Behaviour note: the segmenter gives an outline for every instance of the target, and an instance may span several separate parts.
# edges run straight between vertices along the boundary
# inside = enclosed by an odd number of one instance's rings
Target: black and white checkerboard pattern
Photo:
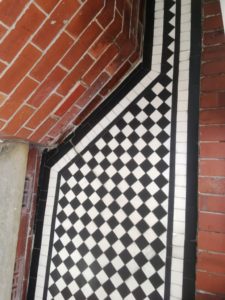
[[[102,136],[98,139],[81,155],[77,155],[72,163],[62,171],[55,227],[52,257],[50,271],[48,291],[52,298],[58,299],[115,299],[161,299],[162,289],[165,277],[166,239],[166,234],[168,203],[168,164],[170,120],[170,100],[163,100],[153,92],[151,101],[143,97],[135,104],[131,105],[126,113]],[[155,89],[160,89],[160,94],[165,93],[168,97],[170,93],[158,84]]]
[[[171,209],[171,199],[169,199],[170,177],[171,118],[173,109],[174,63],[176,1],[172,0],[164,1],[156,0],[155,13],[154,42],[152,62],[152,69],[100,123],[93,129],[51,169],[37,282],[35,300],[45,299],[108,300],[160,300],[165,299],[166,272],[171,274],[170,300],[182,299],[182,280],[185,209],[185,196],[179,192],[186,190],[184,185],[186,170],[185,159],[180,162],[178,158],[181,151],[185,158],[186,141],[183,141],[187,121],[183,116],[187,109],[186,87],[182,83],[183,77],[187,82],[189,48],[181,46],[180,78],[178,91],[182,108],[178,104],[177,123],[181,125],[177,129],[176,173],[174,205],[173,234],[172,245],[167,245],[168,233],[168,214]],[[182,35],[186,42],[189,32],[190,0],[181,7],[184,23]],[[167,270],[168,261],[167,252],[168,246],[173,248],[171,270]],[[164,28],[162,17],[164,12]]]

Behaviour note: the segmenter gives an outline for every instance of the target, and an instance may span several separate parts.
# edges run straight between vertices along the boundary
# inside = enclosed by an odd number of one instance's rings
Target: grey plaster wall
[[[1,272],[0,281],[0,300],[10,300],[11,296],[11,291],[16,250],[20,217],[26,170],[28,151],[29,147],[25,144],[13,144],[13,143],[2,147],[0,146],[0,268]]]

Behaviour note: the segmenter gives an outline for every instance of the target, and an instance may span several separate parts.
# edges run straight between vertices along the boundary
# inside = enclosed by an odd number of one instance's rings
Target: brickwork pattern
[[[224,299],[225,295],[225,191],[225,80],[224,76],[225,70],[225,38],[220,7],[220,2],[217,0],[209,1],[205,0],[203,6],[203,18],[202,22],[203,34],[201,79],[200,120],[200,146],[199,169],[199,201],[198,244],[197,279],[196,287],[198,292],[196,298],[198,300],[217,300]]]
[[[47,145],[52,144],[67,134],[83,121],[92,110],[114,89],[127,73],[133,69],[142,58],[143,17],[144,0],[47,0],[22,0],[18,1],[6,0],[0,2],[0,138],[17,138]]]

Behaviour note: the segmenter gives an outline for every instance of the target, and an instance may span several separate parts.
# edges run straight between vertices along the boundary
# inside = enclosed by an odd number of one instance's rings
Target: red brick
[[[70,50],[62,61],[62,66],[63,64],[66,68],[71,69],[77,62],[90,46],[96,39],[99,35],[101,31],[101,29],[97,23],[95,22],[94,22],[90,24],[76,43]]]
[[[201,84],[201,88],[203,92],[210,91],[208,92],[213,91],[224,90],[225,88],[225,76],[223,75],[217,75],[219,76],[207,77],[202,79]]]
[[[225,54],[225,46],[223,45],[215,45],[217,46],[208,47],[204,48],[202,54],[202,60],[205,61],[219,59],[223,59]]]
[[[225,274],[225,254],[210,253],[204,252],[199,252],[198,257],[198,261],[197,268],[201,270],[205,270],[209,272]]]
[[[93,62],[93,60],[87,53],[79,62],[71,72],[64,80],[57,90],[60,94],[65,95],[67,94],[81,78],[84,73],[89,69]]]
[[[7,66],[6,64],[1,61],[0,62],[0,74],[4,71]]]
[[[206,46],[210,45],[213,46],[211,45],[221,44],[225,43],[225,39],[224,32],[223,30],[218,30],[220,31],[216,31],[204,33],[203,38],[203,45],[208,45]]]
[[[209,124],[225,124],[225,108],[219,108],[221,109],[205,110],[201,111],[200,114],[200,124],[206,125]]]
[[[220,6],[220,5],[219,1],[215,1],[217,2],[205,3],[204,6],[204,16],[214,15],[219,14],[221,13]]]
[[[196,288],[202,290],[204,290],[206,287],[208,292],[221,294],[225,295],[225,276],[216,274],[212,274],[204,272],[198,272],[197,277]]]
[[[7,31],[5,27],[1,24],[0,25],[0,38],[2,38],[6,32]]]
[[[210,93],[202,94],[200,100],[201,100],[200,105],[201,108],[212,108],[221,107],[225,107],[225,92],[212,92],[214,93]]]
[[[42,49],[44,49],[50,44],[52,40],[57,34],[64,25],[65,27],[64,21],[70,19],[70,18],[76,11],[79,7],[79,3],[77,0],[73,0],[67,1],[68,0],[63,0],[57,7],[46,21],[44,24],[34,37],[33,42]]]
[[[203,141],[218,141],[222,142],[225,141],[225,125],[212,125],[210,126],[204,126],[200,127],[200,140]]]
[[[199,293],[197,293],[195,297],[195,300],[224,300],[224,297],[223,296],[213,295],[207,294],[203,292]]]
[[[34,175],[36,171],[36,167],[37,161],[38,152],[37,148],[30,148],[29,151],[28,156],[27,169],[27,173],[28,175],[32,175],[32,176]]]
[[[66,113],[58,122],[52,129],[49,133],[50,136],[53,137],[61,136],[65,131],[66,130],[68,125],[73,121],[79,112],[80,110],[78,107],[72,106]]]
[[[200,175],[205,176],[225,176],[225,159],[223,160],[202,160],[201,158],[199,167]],[[225,157],[225,154],[224,155]]]
[[[84,3],[84,4],[68,25],[66,29],[76,38],[78,37],[83,30],[87,27],[103,6],[104,4],[104,0],[89,0]]]
[[[107,68],[107,71],[111,74],[113,75],[121,66],[127,59],[128,61],[130,54],[131,56],[134,50],[134,46],[132,42],[133,41],[125,41],[121,44],[124,46],[122,46],[119,54],[112,62]]]
[[[25,256],[26,246],[26,241],[28,228],[29,220],[29,214],[25,213],[22,213],[20,220],[20,223],[18,237],[17,247],[16,254],[17,258],[19,258]]]
[[[145,0],[140,0],[140,3],[139,8],[140,6],[139,13],[139,20],[143,25],[144,21],[145,9]]]
[[[202,74],[206,75],[221,74],[225,73],[225,60],[221,60],[223,59],[215,61],[209,62],[208,62],[202,65]]]
[[[116,0],[116,6],[118,10],[122,17],[123,13],[125,0]]]
[[[38,151],[37,152],[36,163],[36,167],[34,181],[33,190],[34,192],[32,202],[34,205],[33,204],[31,214],[32,220],[30,221],[34,222],[36,209],[35,203],[36,199],[35,196],[37,195],[39,179],[39,174],[40,170],[41,162],[42,155],[40,150]],[[31,235],[33,235],[33,231],[31,229],[30,234]]]
[[[48,136],[44,136],[40,141],[41,144],[44,145],[48,146],[49,145],[55,142],[53,142],[54,139],[53,138]],[[26,300],[25,298],[24,300]]]
[[[143,60],[142,59],[143,53],[143,43],[144,33],[143,24],[139,22],[138,25],[137,40],[136,44],[136,48],[134,52],[135,54],[135,51],[138,52],[139,59]],[[133,64],[134,62],[132,58],[132,56],[131,55],[130,60]]]
[[[37,7],[32,4],[23,16],[18,22],[16,25],[15,29],[12,30],[9,35],[5,38],[0,46],[0,55],[1,59],[2,59],[9,62],[15,57],[19,50],[23,47],[25,43],[29,38],[35,31],[41,23],[44,20],[45,16]]]
[[[121,38],[121,42],[123,42],[125,38],[127,40],[129,40],[130,36],[131,24],[131,16],[132,10],[131,12],[131,7],[127,1],[126,0],[124,4],[123,19],[123,28],[121,36],[124,36],[124,39],[122,39]],[[119,45],[122,45],[122,43],[119,42]]]
[[[209,232],[205,231],[199,231],[198,236],[198,247],[199,249],[203,249],[211,251],[220,252],[225,252],[225,234]]]
[[[27,239],[26,256],[25,268],[25,272],[24,276],[25,280],[26,280],[30,279],[28,278],[30,271],[31,256],[32,252],[33,241],[33,237],[31,236]],[[27,286],[28,286],[25,282],[24,286],[23,297],[21,300],[27,299],[26,298],[27,294],[26,296]],[[33,224],[30,225],[33,226]]]
[[[14,112],[18,109],[20,105],[22,105],[24,101],[37,86],[38,84],[34,81],[31,79],[27,77],[25,77],[21,84],[20,84],[4,105],[0,107],[0,118],[2,118],[6,120],[10,118]]]
[[[67,111],[69,110],[69,109],[75,102],[86,90],[80,83],[77,88],[72,93],[64,102],[55,113],[56,115],[61,116]]]
[[[130,56],[129,61],[131,64],[135,64],[140,58],[140,54],[139,50],[135,50],[135,52]]]
[[[29,99],[28,103],[36,107],[40,106],[41,104],[57,86],[62,80],[66,74],[66,71],[59,67],[56,67],[48,76],[42,83],[31,98]]]
[[[24,105],[16,114],[12,119],[7,125],[4,130],[5,133],[9,135],[12,135],[16,133],[20,128],[28,119],[33,113],[34,111],[34,109],[26,105]]]
[[[216,212],[225,213],[225,197],[221,196],[217,196],[211,195],[212,196],[204,195],[199,195],[199,210],[201,211]]]
[[[5,126],[5,122],[1,120],[0,121],[0,129],[1,129]],[[1,135],[0,134],[0,136],[1,136]]]
[[[10,67],[0,80],[0,90],[5,93],[9,94],[16,86],[19,82],[26,74],[35,62],[37,61],[41,54],[36,48],[31,45],[28,45],[22,52],[11,67]]]
[[[123,78],[127,72],[130,68],[131,66],[129,62],[125,62],[122,66],[117,72],[118,73],[113,74],[112,78],[103,88],[100,93],[101,95],[105,96],[110,93],[109,92],[113,90],[120,81],[122,81]]]
[[[131,24],[131,29],[130,27],[131,34],[133,37],[137,39],[138,33],[137,35],[138,31],[138,27],[139,15],[139,11],[140,1],[133,1],[132,6]]]
[[[224,142],[220,143],[216,143],[218,142],[212,143],[212,142],[210,143],[200,143],[200,156],[203,158],[225,158],[225,144]]]
[[[69,48],[72,45],[73,41],[66,33],[62,33],[58,39],[56,41],[49,49],[32,71],[30,75],[41,82],[44,78],[58,62]]]
[[[98,60],[91,68],[83,78],[82,78],[84,82],[85,82],[89,85],[91,85],[93,82],[99,75],[104,69],[119,52],[119,51],[118,47],[113,44],[102,54],[102,55]]]
[[[0,18],[3,23],[9,26],[13,24],[16,19],[22,11],[28,1],[29,0],[5,0],[0,2]]]
[[[225,180],[224,178],[210,177],[200,177],[199,180],[199,191],[200,193],[215,194],[219,195],[220,194],[224,194],[225,192]]]
[[[122,21],[121,17],[117,11],[115,14],[114,20],[111,24],[101,35],[97,40],[93,46],[90,50],[90,52],[93,56],[97,58],[98,57],[103,53],[108,46],[116,37],[120,32],[122,28]]]
[[[210,31],[223,29],[223,22],[222,17],[220,14],[219,16],[215,16],[209,17],[205,19],[204,18],[203,26],[203,30],[206,31]]]
[[[225,214],[211,213],[205,212],[201,212],[199,215],[198,222],[198,226],[199,230],[210,231],[210,232],[225,233]]]
[[[7,97],[8,96],[2,93],[0,93],[0,105],[2,106],[5,101]],[[4,118],[3,117],[3,119],[4,119]]]
[[[82,107],[86,105],[97,93],[105,84],[108,80],[109,79],[109,75],[105,72],[103,72],[96,80],[88,90],[80,97],[76,103],[78,105]]]
[[[26,125],[29,128],[34,129],[41,124],[44,119],[49,115],[51,114],[51,113],[57,106],[62,100],[62,97],[59,96],[55,94],[54,94],[50,96],[44,103],[35,113]]]
[[[97,19],[99,23],[104,27],[102,28],[106,28],[106,27],[113,19],[115,8],[115,0],[106,0],[104,8],[98,16]]]
[[[60,1],[58,0],[47,0],[49,1],[43,0],[35,0],[36,3],[44,10],[48,13],[50,13],[54,8]]]
[[[102,100],[103,98],[101,96],[97,95],[82,111],[77,117],[74,122],[75,125],[78,125],[82,123],[99,104]]]
[[[33,134],[29,137],[29,140],[35,142],[39,142],[48,131],[55,125],[56,122],[57,121],[52,118],[48,118]]]

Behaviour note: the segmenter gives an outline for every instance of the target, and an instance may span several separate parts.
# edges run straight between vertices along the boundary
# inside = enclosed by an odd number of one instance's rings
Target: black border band
[[[199,104],[200,78],[201,47],[201,0],[191,0],[191,46],[190,57],[189,80],[188,118],[187,154],[187,178],[186,185],[187,183],[186,196],[186,213],[185,236],[184,259],[183,282],[183,293],[182,300],[190,300],[195,299],[195,278],[196,254],[197,214],[198,172],[198,126]]]

